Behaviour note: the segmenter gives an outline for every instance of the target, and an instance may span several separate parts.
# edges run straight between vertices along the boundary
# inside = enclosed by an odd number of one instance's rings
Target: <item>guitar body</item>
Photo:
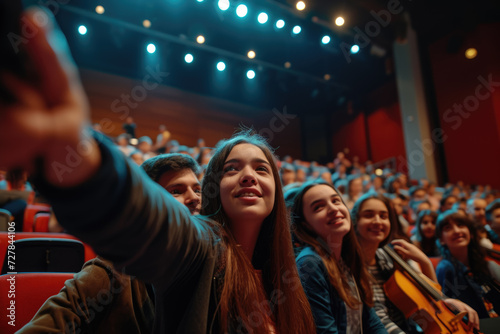
[[[425,333],[433,334],[446,333],[467,333],[459,323],[463,315],[456,315],[450,311],[442,301],[437,301],[427,297],[413,281],[404,273],[396,269],[394,273],[391,277],[384,285],[384,290],[389,300],[404,313],[407,319],[411,319],[420,326]]]

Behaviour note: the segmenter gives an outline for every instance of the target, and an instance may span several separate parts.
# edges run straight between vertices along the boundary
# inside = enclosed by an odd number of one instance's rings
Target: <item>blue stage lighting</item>
[[[353,45],[351,48],[350,52],[354,54],[358,53],[360,49],[358,45]]]
[[[194,59],[193,55],[188,53],[188,54],[185,55],[184,59],[186,63],[192,63]]]
[[[81,24],[78,28],[78,32],[82,35],[85,35],[87,33],[87,29],[86,26],[82,25]]]
[[[229,0],[219,0],[218,2],[218,6],[220,10],[225,11],[230,7],[230,3]]]
[[[236,13],[238,17],[242,18],[246,16],[248,12],[248,9],[246,5],[242,4],[239,4],[236,9]]]
[[[224,62],[221,61],[217,63],[217,69],[222,72],[223,71],[225,70],[226,66]]]
[[[301,27],[297,25],[293,27],[292,32],[295,34],[299,34],[301,31]]]
[[[276,26],[278,29],[282,29],[285,25],[285,21],[281,19],[276,22]]]
[[[268,16],[265,12],[261,12],[258,16],[258,22],[262,24],[266,23],[268,20]]]
[[[248,70],[247,73],[247,78],[250,79],[254,79],[256,74],[255,73],[253,70]]]
[[[321,41],[323,45],[324,43],[325,45],[329,43],[331,40],[330,36],[326,35],[324,36],[323,36]]]
[[[147,45],[147,51],[151,54],[153,54],[156,50],[156,46],[152,43],[151,43]]]

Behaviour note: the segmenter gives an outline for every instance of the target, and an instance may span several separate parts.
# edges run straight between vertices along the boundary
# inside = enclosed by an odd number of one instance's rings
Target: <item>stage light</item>
[[[151,43],[147,45],[147,51],[151,54],[153,54],[156,50],[156,46],[153,44]]]
[[[465,51],[465,55],[467,59],[474,59],[477,55],[477,50],[474,48],[469,48]]]
[[[150,28],[151,26],[151,21],[147,19],[144,19],[142,23],[145,28]]]
[[[358,45],[353,45],[351,48],[350,52],[353,54],[354,54],[358,53],[360,49]]]
[[[331,40],[330,36],[326,35],[324,36],[323,36],[321,41],[323,45],[324,43],[325,45],[329,43]]]
[[[104,7],[100,5],[97,5],[95,9],[96,13],[101,14],[103,14],[105,11]]]
[[[278,29],[282,29],[285,25],[285,21],[281,19],[276,22],[276,26]]]
[[[185,55],[184,59],[186,63],[192,63],[194,59],[193,55],[188,53],[188,54]]]
[[[220,70],[221,72],[225,70],[226,66],[224,62],[220,61],[221,62],[218,62],[216,66],[219,72]]]
[[[238,17],[242,18],[246,16],[248,12],[248,9],[246,5],[242,4],[239,4],[236,9],[236,13]]]
[[[335,23],[338,26],[342,26],[345,22],[344,18],[339,16],[339,17],[336,18]]]
[[[327,81],[329,81],[331,79],[331,75],[329,74],[325,74],[324,76],[324,80]]]
[[[268,15],[266,13],[262,12],[258,15],[258,22],[262,24],[266,23],[268,20]]]
[[[291,68],[291,63],[288,61],[284,63],[284,67],[287,69]]]
[[[205,0],[197,0],[197,2],[203,2]]]
[[[218,6],[220,10],[225,11],[230,8],[230,4],[229,0],[219,0],[218,2]]]
[[[248,70],[246,76],[247,74],[247,78],[250,79],[254,79],[256,74],[255,73],[253,70]]]
[[[301,11],[305,9],[306,5],[305,5],[304,1],[298,1],[296,4],[296,6],[297,10]]]
[[[295,34],[299,34],[301,31],[301,27],[297,25],[293,27],[292,32]]]
[[[82,35],[85,35],[87,33],[87,29],[86,26],[82,25],[81,24],[78,28],[78,32]]]
[[[203,35],[198,35],[196,39],[197,43],[202,44],[205,42],[205,39]]]
[[[376,168],[375,173],[377,176],[382,176],[383,174],[383,170],[381,169],[377,169]]]
[[[248,58],[253,59],[256,57],[256,53],[252,50],[249,50],[247,54]]]

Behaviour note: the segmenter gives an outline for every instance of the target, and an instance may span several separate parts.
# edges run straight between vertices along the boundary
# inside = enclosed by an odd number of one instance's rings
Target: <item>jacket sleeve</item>
[[[103,262],[97,259],[94,259],[86,263],[81,271],[75,274],[73,279],[67,280],[59,293],[49,298],[42,306],[30,322],[23,327],[18,333],[24,334],[43,333],[87,333],[94,332],[101,320],[107,313],[107,308],[112,305],[114,288],[118,293],[118,290],[122,290],[127,282],[124,277],[114,274],[113,270]]]
[[[333,306],[331,303],[331,297],[329,288],[330,284],[325,275],[325,270],[320,258],[313,256],[305,255],[297,260],[297,264],[299,276],[312,310],[316,326],[317,333],[328,334],[338,333],[337,323],[339,319],[335,319],[333,312]]]
[[[438,282],[441,286],[443,294],[451,298],[460,299],[457,290],[456,284],[457,282],[455,269],[450,261],[443,259],[439,263],[436,269],[436,274]]]
[[[385,327],[381,320],[376,313],[374,308],[369,307],[363,304],[363,320],[364,333],[383,334],[387,334],[388,332]],[[403,331],[400,332],[404,333]]]
[[[107,139],[96,136],[101,151],[102,161],[101,168],[90,180],[77,187],[66,189],[57,188],[47,183],[42,179],[35,179],[37,187],[50,201],[61,225],[70,233],[92,246],[96,253],[113,262],[118,271],[124,270],[128,274],[154,284],[160,290],[166,289],[174,283],[197,271],[203,260],[212,255],[213,246],[212,233],[201,219],[191,216],[187,208],[178,202],[164,189],[152,180],[137,166],[125,158]]]

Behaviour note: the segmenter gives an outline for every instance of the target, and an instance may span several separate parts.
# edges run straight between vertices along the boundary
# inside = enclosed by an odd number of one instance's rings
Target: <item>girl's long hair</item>
[[[424,218],[428,216],[432,218],[435,225],[438,217],[437,213],[431,210],[422,210],[418,215],[415,226],[415,240],[419,242],[421,250],[428,256],[435,256],[436,251],[440,252],[439,251],[436,242],[437,238],[435,233],[432,238],[425,238],[422,232],[422,222]]]
[[[243,332],[260,333],[269,333],[269,328],[259,320],[269,318],[274,322],[278,333],[315,333],[314,322],[308,301],[301,285],[294,258],[288,217],[278,172],[272,150],[262,137],[246,131],[237,134],[230,139],[219,144],[214,155],[208,164],[202,187],[202,214],[210,217],[216,224],[215,229],[222,241],[225,251],[222,257],[225,262],[223,287],[220,296],[219,322],[223,333],[239,330]],[[260,147],[271,166],[276,189],[274,206],[272,211],[262,224],[252,259],[251,261],[237,244],[229,228],[229,222],[220,198],[220,182],[222,178],[224,163],[233,148],[237,145],[247,143]],[[254,268],[262,269],[262,285]]]
[[[340,194],[335,187],[325,182],[319,180],[306,183],[302,186],[295,197],[291,210],[293,229],[294,234],[301,242],[311,246],[320,256],[327,270],[330,283],[336,290],[340,297],[350,308],[357,309],[362,302],[369,306],[373,306],[373,293],[370,284],[370,280],[368,272],[365,266],[361,248],[358,242],[353,228],[345,235],[342,242],[341,257],[344,263],[349,266],[352,274],[360,291],[361,302],[357,297],[352,294],[346,277],[342,270],[340,270],[338,261],[323,245],[320,241],[319,237],[312,229],[309,224],[305,219],[303,209],[303,198],[306,192],[313,187],[319,185],[326,185],[332,188],[338,194]]]
[[[436,227],[436,235],[441,253],[443,257],[455,263],[457,261],[451,254],[447,246],[439,242],[445,226],[453,221],[455,223],[460,226],[466,226],[470,233],[470,242],[468,246],[468,257],[469,265],[473,274],[478,278],[491,276],[488,270],[486,258],[486,253],[483,247],[480,246],[477,230],[474,222],[466,216],[460,213],[451,211],[446,211],[438,216]]]

